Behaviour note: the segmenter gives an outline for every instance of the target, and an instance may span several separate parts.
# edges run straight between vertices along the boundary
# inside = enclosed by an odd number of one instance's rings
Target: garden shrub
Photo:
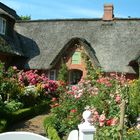
[[[43,123],[46,134],[49,139],[54,140],[60,140],[60,138],[57,132],[57,131],[54,126],[55,125],[54,123],[55,119],[54,116],[50,115],[51,116],[48,116],[45,118],[44,123]]]
[[[97,140],[112,139],[116,140],[119,138],[120,112],[120,107],[123,100],[126,104],[125,108],[124,129],[125,130],[120,130],[124,133],[124,137],[128,135],[126,133],[128,128],[133,126],[132,125],[128,125],[130,121],[129,115],[132,110],[133,104],[130,104],[129,100],[133,100],[131,96],[129,95],[131,94],[129,88],[131,82],[125,78],[125,75],[118,76],[117,74],[111,72],[110,77],[106,77],[103,75],[98,71],[94,71],[94,74],[97,73],[97,76],[91,77],[93,76],[88,75],[87,79],[83,79],[76,85],[72,86],[68,86],[60,81],[58,90],[59,94],[59,99],[56,99],[52,100],[51,108],[51,115],[53,119],[53,126],[57,131],[59,136],[62,138],[62,136],[67,135],[71,130],[76,129],[77,129],[77,125],[82,121],[82,114],[85,108],[85,107],[92,112],[92,117],[91,122],[95,125],[97,129],[96,138]],[[134,125],[134,121],[132,121],[133,123]],[[136,99],[136,94],[135,97]]]
[[[49,125],[47,131],[48,137],[49,139],[54,140],[61,140],[58,135],[56,129],[50,126]]]
[[[8,67],[10,68],[6,71],[5,72],[4,65],[3,63],[0,63],[0,97],[4,103],[5,101],[8,102],[15,99],[16,97],[18,100],[18,97],[21,92],[21,87],[17,79],[17,73],[15,69],[11,67]]]
[[[140,79],[136,80],[134,80],[130,82],[129,93],[129,105],[130,111],[128,115],[130,116],[128,116],[130,121],[129,120],[129,124],[130,126],[134,125],[135,122],[136,124],[136,119],[137,117],[140,113]]]
[[[14,112],[22,108],[23,108],[23,103],[15,101],[14,99],[13,101],[11,101],[5,104],[5,106],[3,106],[5,111],[8,112]]]
[[[3,119],[0,119],[0,133],[4,132],[6,130],[7,126],[7,120]]]
[[[10,127],[13,123],[23,120],[24,120],[28,118],[30,118],[39,114],[45,112],[49,111],[50,108],[49,103],[48,101],[44,102],[44,101],[38,105],[36,105],[32,107],[21,109],[18,110],[14,112],[2,110],[0,110],[0,120],[4,120],[6,121],[6,125],[4,126],[1,124],[0,126],[2,130],[6,129],[5,126],[8,127],[6,126]]]
[[[28,118],[31,117],[35,116],[46,111],[47,112],[48,111],[50,107],[49,106],[49,102],[47,101],[48,102],[43,102],[38,105],[33,106],[33,107],[21,109],[15,112],[13,112],[9,114],[7,114],[8,123],[11,124],[15,122],[23,120]]]
[[[130,136],[127,132],[135,123],[136,118],[139,112],[138,108],[139,104],[139,97],[140,85],[138,81],[133,85],[129,79],[126,79],[124,74],[110,73],[110,75],[106,76],[103,74],[101,69],[94,69],[90,60],[88,57],[85,57],[85,61],[87,65],[87,78],[83,79],[76,85],[71,86],[65,85],[67,84],[62,81],[57,82],[59,86],[58,90],[59,98],[55,98],[52,100],[50,118],[46,120],[46,124],[49,123],[55,129],[56,129],[61,139],[66,135],[72,130],[77,128],[78,124],[83,121],[82,116],[84,109],[90,110],[92,113],[91,123],[97,128],[96,135],[96,140],[107,140],[111,139],[118,140],[122,133],[123,138],[127,140],[131,137],[137,140],[139,135],[139,131],[135,130],[135,134]],[[121,106],[122,102],[125,102],[125,107],[124,124],[123,131],[120,126]],[[131,114],[134,114],[134,119],[132,119]]]
[[[49,80],[44,73],[40,75],[38,73],[37,75],[37,70],[31,70],[24,72],[25,71],[20,71],[18,74],[18,80],[20,84],[24,87],[24,92],[21,92],[23,93],[19,95],[20,97],[20,101],[24,103],[25,107],[33,106],[35,104],[39,104],[42,100],[46,100],[46,99],[50,100],[52,97],[56,96],[56,90],[58,86],[56,82],[52,80]]]
[[[125,136],[124,137],[125,140],[139,140],[140,138],[140,130],[139,130],[134,127],[133,127],[129,129],[128,130]]]
[[[66,82],[68,82],[68,69],[65,63],[63,63],[62,62],[61,67],[58,74],[58,80]]]
[[[67,86],[63,88],[60,85],[59,94],[59,104],[57,99],[52,101],[51,107],[52,107],[51,111],[51,115],[54,120],[53,124],[55,129],[58,131],[59,136],[63,136],[67,134],[69,132],[77,127],[78,126],[74,125],[80,123],[81,119],[81,114],[87,104],[87,99],[86,101],[87,96],[85,93],[80,99],[77,95],[76,99],[73,95],[74,93],[73,89],[70,88],[70,90],[67,89]],[[70,93],[67,93],[68,92]]]
[[[4,64],[5,63],[0,63],[0,110],[0,116],[5,116],[3,115],[7,113],[6,112],[10,114],[10,112],[14,112],[19,109],[24,108],[31,107],[39,104],[43,102],[41,101],[48,101],[52,99],[52,98],[56,96],[56,90],[58,86],[56,82],[48,79],[46,75],[44,74],[39,75],[37,71],[35,70],[24,71],[20,71],[14,66],[15,67],[10,67],[6,70],[5,71]],[[39,110],[34,110],[37,112],[39,112]]]

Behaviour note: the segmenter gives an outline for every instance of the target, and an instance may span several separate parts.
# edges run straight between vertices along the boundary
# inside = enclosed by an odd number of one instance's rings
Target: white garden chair
[[[0,136],[0,140],[49,140],[49,139],[40,135],[34,133],[28,132],[4,132],[6,133],[1,133]]]

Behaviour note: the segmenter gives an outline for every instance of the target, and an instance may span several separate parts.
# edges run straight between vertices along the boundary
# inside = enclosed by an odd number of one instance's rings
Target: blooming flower
[[[73,85],[72,88],[73,92],[74,91],[78,89],[77,86]]]
[[[99,126],[101,126],[102,127],[105,123],[106,118],[105,114],[101,114],[99,117]]]
[[[75,109],[73,109],[69,112],[74,113],[78,111]]]
[[[102,127],[104,124],[104,122],[99,122],[99,126]]]
[[[111,126],[113,126],[117,124],[118,123],[118,119],[117,118],[113,118],[111,121]]]
[[[121,102],[121,96],[119,95],[117,95],[115,99],[116,102],[119,103]]]
[[[104,114],[101,114],[99,118],[100,123],[101,122],[103,122],[107,119],[106,118]]]
[[[110,119],[106,121],[107,126],[110,126],[112,121],[111,119]]]

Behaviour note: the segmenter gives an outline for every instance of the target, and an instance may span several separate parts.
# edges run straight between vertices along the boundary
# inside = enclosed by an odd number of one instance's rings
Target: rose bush
[[[15,67],[10,67],[6,70],[5,71],[4,64],[5,63],[0,63],[0,96],[1,100],[3,103],[3,105],[14,100],[16,102],[22,102],[24,105],[24,107],[31,106],[32,106],[41,102],[44,100],[51,100],[55,95],[56,97],[56,90],[58,86],[56,82],[48,79],[46,75],[44,73],[40,75],[39,75],[37,70],[21,71],[20,71],[14,66]],[[14,103],[13,101],[12,103]]]
[[[60,81],[58,90],[59,94],[59,99],[52,100],[51,108],[51,115],[54,121],[53,122],[53,127],[57,130],[59,135],[61,136],[65,135],[71,131],[71,130],[76,129],[78,124],[83,121],[82,120],[82,114],[86,106],[86,109],[91,110],[92,114],[91,122],[96,126],[97,130],[97,135],[96,139],[101,138],[106,138],[117,139],[119,138],[119,134],[120,114],[121,114],[120,109],[122,101],[125,101],[126,104],[125,109],[124,134],[125,135],[127,134],[125,133],[130,126],[130,113],[132,108],[129,106],[132,106],[129,101],[130,101],[130,89],[131,81],[126,79],[124,74],[120,75],[113,73],[111,73],[109,77],[101,74],[100,75],[98,70],[98,76],[94,76],[94,78],[88,74],[88,78],[84,79],[81,80],[77,85],[69,86]],[[95,71],[94,74],[96,73]]]

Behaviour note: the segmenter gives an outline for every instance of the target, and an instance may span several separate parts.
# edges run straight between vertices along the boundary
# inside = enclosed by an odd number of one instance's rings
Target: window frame
[[[52,70],[50,70],[49,73],[49,80],[57,80],[56,79],[56,70],[54,69]],[[52,79],[51,78],[51,72],[53,72],[53,74],[54,78]]]
[[[5,35],[6,31],[6,19],[5,19],[2,17],[0,17],[1,26],[0,29],[0,34]]]

